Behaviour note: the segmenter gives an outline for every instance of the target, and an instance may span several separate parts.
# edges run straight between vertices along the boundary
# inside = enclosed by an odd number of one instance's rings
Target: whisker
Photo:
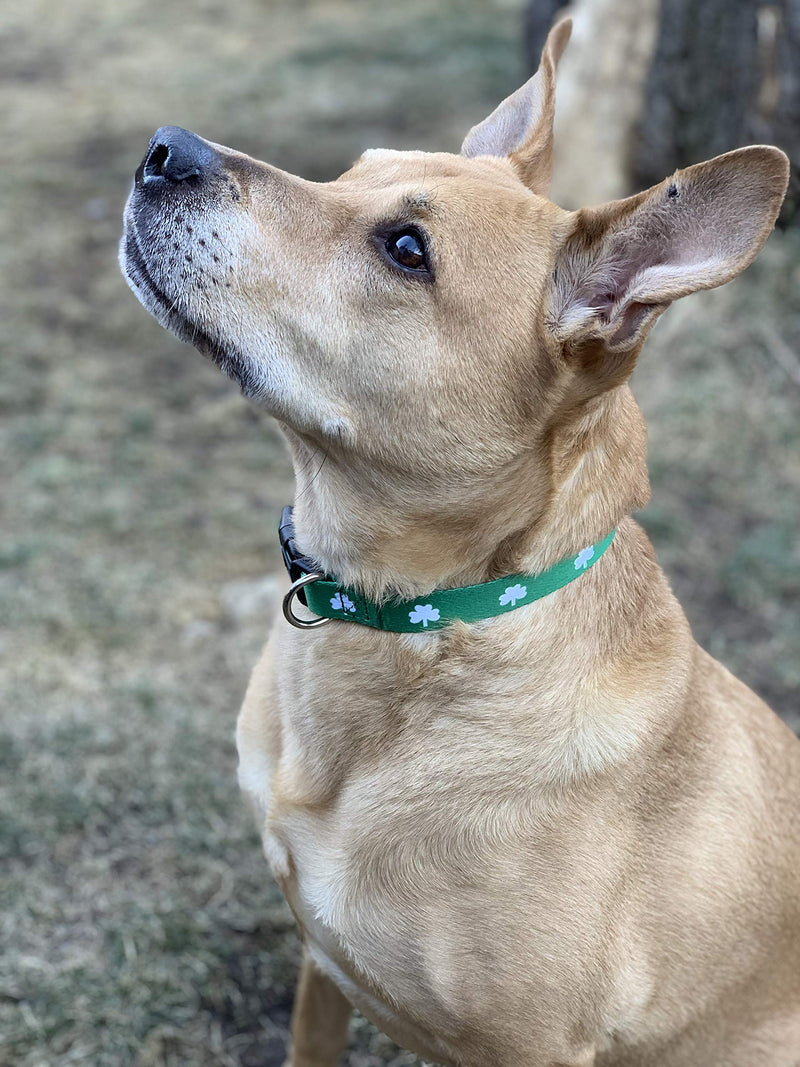
[[[319,467],[310,481],[298,495],[296,500],[301,498],[313,485],[319,476],[328,458],[329,454],[326,450]]]

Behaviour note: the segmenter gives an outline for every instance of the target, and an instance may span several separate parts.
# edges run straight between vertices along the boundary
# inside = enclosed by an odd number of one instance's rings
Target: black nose
[[[193,133],[182,128],[166,126],[159,129],[151,140],[149,149],[142,166],[142,180],[146,183],[166,182],[176,184],[180,183],[199,184],[209,173],[217,157],[215,151],[203,140]]]

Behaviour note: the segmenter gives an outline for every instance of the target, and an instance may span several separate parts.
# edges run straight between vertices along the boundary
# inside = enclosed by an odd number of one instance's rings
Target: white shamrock
[[[587,567],[589,562],[594,556],[594,545],[589,545],[578,554],[574,562],[574,566],[576,570]]]
[[[417,623],[422,622],[424,628],[427,628],[428,621],[438,621],[440,617],[439,609],[435,608],[430,604],[424,605],[415,605],[414,609],[409,613],[409,618],[412,623]]]
[[[349,597],[343,592],[337,592],[334,597],[331,598],[330,602],[334,610],[341,610],[349,612],[355,612],[355,605]]]
[[[504,606],[510,603],[514,607],[517,601],[525,598],[527,594],[527,587],[516,583],[516,585],[508,587],[505,590],[499,597],[499,603]]]

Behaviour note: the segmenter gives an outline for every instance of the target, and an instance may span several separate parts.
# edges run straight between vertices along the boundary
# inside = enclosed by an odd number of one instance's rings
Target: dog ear
[[[644,193],[572,214],[570,231],[557,252],[546,322],[567,351],[577,352],[600,373],[602,365],[626,377],[651,325],[673,300],[695,291],[716,287],[732,279],[750,264],[773,228],[788,183],[789,165],[786,155],[775,147],[752,145],[680,171]]]
[[[556,66],[571,34],[572,22],[568,17],[557,23],[550,32],[545,43],[537,73],[519,89],[501,103],[484,121],[472,128],[462,144],[461,153],[469,157],[489,155],[509,158],[525,184],[534,192],[543,196],[547,194],[552,170],[553,128],[555,97]]]

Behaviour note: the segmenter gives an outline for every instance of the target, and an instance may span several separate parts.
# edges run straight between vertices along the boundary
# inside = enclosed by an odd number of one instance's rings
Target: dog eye
[[[421,234],[412,227],[391,235],[386,242],[386,249],[390,257],[400,266],[408,270],[417,271],[428,271],[428,266],[424,241]]]

